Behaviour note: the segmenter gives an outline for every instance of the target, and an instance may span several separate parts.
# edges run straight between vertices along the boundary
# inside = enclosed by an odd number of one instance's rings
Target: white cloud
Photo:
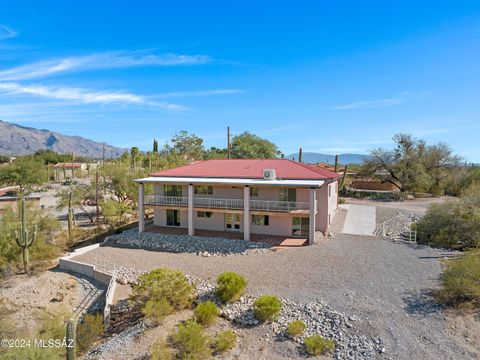
[[[159,98],[164,98],[185,97],[209,96],[214,95],[223,95],[239,93],[243,92],[243,90],[237,89],[219,89],[215,90],[209,90],[191,91],[171,92],[154,95],[154,97]]]
[[[42,61],[9,69],[0,71],[0,81],[6,81],[21,80],[44,77],[57,74],[68,72],[102,69],[123,68],[141,66],[163,66],[186,65],[193,65],[204,64],[213,60],[210,57],[202,55],[182,55],[172,54],[158,55],[135,52],[106,52],[82,56],[71,57]]]
[[[12,38],[17,36],[17,32],[13,30],[9,27],[5,25],[1,25],[0,23],[0,40],[2,40]]]
[[[94,91],[82,88],[60,87],[48,87],[40,85],[22,85],[10,82],[8,83],[0,83],[0,91],[9,94],[26,94],[60,100],[79,101],[85,103],[108,104],[113,103],[134,104],[151,106],[169,110],[180,110],[185,109],[183,106],[164,102],[154,102],[143,96],[126,92]]]
[[[363,101],[355,102],[347,104],[335,106],[334,109],[341,110],[347,109],[364,108],[371,108],[384,107],[396,105],[400,104],[405,100],[401,98],[388,98],[386,99],[382,99],[367,101]]]

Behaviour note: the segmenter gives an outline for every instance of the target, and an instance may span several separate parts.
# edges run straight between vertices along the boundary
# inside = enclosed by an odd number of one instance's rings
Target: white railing
[[[250,210],[269,211],[286,211],[286,212],[294,210],[309,210],[309,202],[302,202],[280,201],[253,200],[250,200]]]
[[[194,198],[194,207],[203,208],[209,208],[232,209],[244,209],[244,203],[243,199],[236,199],[214,198]]]
[[[274,201],[268,200],[250,200],[250,210],[263,211],[271,211],[288,212],[294,210],[309,210],[309,202]],[[211,198],[200,198],[194,197],[194,207],[197,208],[220,209],[231,209],[244,210],[244,203],[243,199]],[[186,207],[188,206],[188,198],[186,197],[147,195],[145,198],[145,205],[181,206]]]
[[[149,195],[145,196],[144,204],[147,205],[158,205],[179,206],[188,206],[188,197],[165,196],[154,195]]]

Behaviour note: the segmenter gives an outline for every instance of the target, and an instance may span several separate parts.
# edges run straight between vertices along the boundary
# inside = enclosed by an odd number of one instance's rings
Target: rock
[[[413,223],[418,222],[422,218],[422,214],[414,213],[398,212],[395,216],[388,220],[383,223],[382,229],[383,235],[389,238],[396,240],[405,237],[409,238],[410,230]]]
[[[270,251],[272,246],[270,244],[264,243],[230,239],[181,235],[158,233],[143,233],[139,234],[134,228],[117,235],[110,236],[105,239],[105,243],[113,246],[131,248],[140,248],[149,250],[179,253],[183,252],[194,253],[199,256],[207,257],[216,256],[224,256],[254,254],[258,254]]]
[[[408,194],[406,198],[408,200],[414,200],[415,199],[414,195],[410,194]]]
[[[118,283],[122,285],[126,285],[128,284],[128,280],[122,277],[116,279],[117,283]]]

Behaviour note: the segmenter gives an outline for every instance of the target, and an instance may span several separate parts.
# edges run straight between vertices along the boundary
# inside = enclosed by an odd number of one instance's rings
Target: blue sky
[[[235,135],[247,130],[274,141],[286,155],[296,151],[300,145],[304,150],[335,154],[347,152],[365,153],[375,147],[391,147],[391,137],[398,132],[407,132],[431,142],[444,141],[468,160],[480,162],[479,136],[480,132],[480,1],[261,1],[119,1],[18,1],[0,3],[0,120],[86,137],[124,147],[137,146],[148,151],[155,136],[162,144],[182,128],[203,137],[207,146],[225,146],[227,125]]]

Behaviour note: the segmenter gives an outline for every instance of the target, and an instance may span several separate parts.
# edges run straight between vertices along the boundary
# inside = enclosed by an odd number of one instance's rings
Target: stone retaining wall
[[[119,333],[141,322],[143,318],[143,314],[139,306],[132,303],[125,299],[126,300],[121,300],[114,304],[110,306],[110,318],[109,323],[106,328],[106,333],[109,334]]]

